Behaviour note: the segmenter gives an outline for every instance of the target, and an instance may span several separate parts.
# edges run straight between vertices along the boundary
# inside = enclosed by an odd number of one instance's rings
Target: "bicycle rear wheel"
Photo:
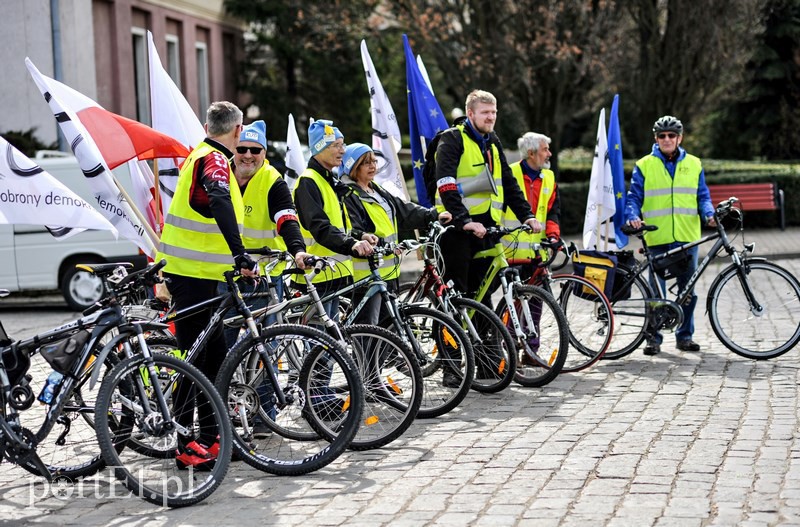
[[[495,393],[501,391],[509,386],[513,380],[517,365],[514,341],[507,329],[498,316],[487,306],[472,299],[458,297],[454,297],[449,300],[455,310],[454,316],[472,342],[476,365],[476,372],[471,387],[475,391],[486,393]]]
[[[410,348],[395,334],[381,327],[361,324],[346,327],[342,329],[365,385],[365,405],[360,427],[350,445],[350,450],[367,450],[382,447],[400,437],[412,424],[422,403],[423,389],[423,379],[420,367]]]
[[[592,282],[582,277],[574,275],[561,274],[552,276],[549,281],[549,288],[561,307],[568,323],[569,339],[573,352],[569,353],[562,372],[576,372],[587,368],[596,363],[603,355],[611,344],[613,333],[614,318],[611,305],[604,293]]]
[[[730,350],[742,356],[753,359],[769,359],[782,355],[794,347],[800,340],[800,283],[791,273],[779,266],[767,261],[745,261],[740,268],[733,264],[724,269],[709,289],[707,304],[712,329],[722,343]],[[757,305],[750,302],[746,290],[750,291]]]
[[[199,502],[211,495],[221,483],[229,467],[231,452],[231,427],[223,402],[213,385],[197,368],[173,356],[154,354],[150,360],[142,355],[126,359],[112,369],[103,382],[98,395],[95,412],[97,436],[105,460],[114,470],[115,475],[135,495],[154,504],[172,507],[188,506]],[[176,458],[153,457],[124,447],[135,432],[142,431],[158,442],[168,436],[175,436],[175,440],[185,452],[206,450],[209,456],[204,463],[188,467]],[[144,382],[153,371],[172,381],[165,389],[174,393],[167,407],[168,415],[163,415],[153,389],[161,383]],[[179,399],[186,403],[178,403],[177,391],[187,395]],[[184,416],[190,421],[182,426]]]
[[[475,375],[475,361],[473,349],[466,335],[453,318],[437,310],[414,305],[400,305],[400,314],[402,321],[414,342],[409,342],[416,355],[422,370],[424,382],[423,400],[417,416],[424,418],[429,418],[441,416],[456,408],[467,395]]]
[[[258,339],[244,338],[228,353],[217,377],[217,388],[227,404],[226,414],[233,421],[233,440],[235,453],[253,467],[272,474],[294,476],[308,473],[328,465],[346,449],[359,429],[364,403],[363,384],[354,361],[336,340],[314,328],[282,323],[265,328]],[[266,364],[259,350],[259,341],[269,356],[278,382],[286,397],[286,404],[279,404]]]
[[[551,294],[536,286],[513,284],[514,304],[512,308],[518,316],[524,336],[515,340],[516,352],[520,354],[514,379],[518,384],[528,387],[541,387],[553,381],[561,371],[566,360],[569,343],[567,323],[561,308]],[[498,305],[497,312],[504,324],[515,334],[508,306],[503,298]],[[526,322],[523,309],[523,303],[528,303],[532,320]]]
[[[601,359],[605,360],[618,359],[628,355],[638,348],[645,339],[648,322],[651,312],[647,299],[655,298],[655,294],[643,277],[639,275],[634,277],[629,288],[621,289],[615,292],[609,300],[611,301],[614,320],[613,338],[609,347]],[[617,265],[615,283],[624,283],[630,282],[631,270],[622,265]]]

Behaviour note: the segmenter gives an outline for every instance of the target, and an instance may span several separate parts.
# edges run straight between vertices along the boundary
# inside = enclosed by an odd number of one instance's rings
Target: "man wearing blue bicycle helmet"
[[[650,153],[636,162],[626,204],[626,222],[636,229],[644,223],[658,226],[658,230],[646,233],[645,238],[652,255],[656,256],[685,243],[701,239],[701,221],[705,220],[708,226],[715,226],[714,211],[700,159],[688,153],[680,146],[683,136],[683,126],[680,120],[670,115],[665,115],[654,122],[653,129],[655,142]],[[682,325],[676,331],[677,349],[684,351],[699,351],[701,346],[692,340],[694,329],[693,313],[697,302],[697,297],[693,291],[690,302],[682,307],[684,318]],[[694,247],[688,251],[691,257],[685,271],[677,276],[678,287],[683,289],[697,268],[698,248]],[[644,351],[645,355],[656,355],[661,351],[662,335],[657,332],[653,339],[648,341]],[[658,279],[661,289],[665,291],[664,280]],[[651,282],[655,282],[655,277],[651,277]]]

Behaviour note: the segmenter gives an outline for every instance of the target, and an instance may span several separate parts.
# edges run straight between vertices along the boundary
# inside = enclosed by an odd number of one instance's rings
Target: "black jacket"
[[[301,226],[311,233],[315,241],[330,250],[343,255],[354,256],[352,249],[357,240],[331,224],[330,220],[324,210],[324,203],[320,190],[314,182],[308,178],[301,177],[298,181],[295,191],[294,198]],[[335,191],[344,215],[344,196],[351,191],[349,187],[339,181],[312,156],[307,167],[317,171]]]
[[[429,223],[438,219],[438,213],[435,208],[428,209],[412,202],[405,202],[372,182],[370,186],[380,194],[389,204],[397,221],[398,229],[425,229]],[[351,236],[359,240],[364,233],[374,233],[376,228],[374,223],[367,213],[362,201],[370,201],[374,199],[354,182],[348,185],[353,190],[345,199],[345,203],[352,226]]]
[[[455,124],[464,123],[464,128],[468,136],[479,145],[485,142],[484,155],[485,159],[490,153],[490,145],[493,144],[497,147],[501,164],[504,199],[504,207],[510,207],[521,222],[534,217],[530,210],[530,206],[518,185],[508,165],[499,139],[493,131],[486,140],[478,135],[463,119],[457,120]],[[464,147],[461,132],[454,126],[442,133],[436,154],[436,177],[437,181],[448,177],[457,179],[457,168],[464,151]],[[491,209],[484,213],[472,218],[463,203],[462,198],[457,190],[451,190],[440,193],[445,209],[453,215],[452,223],[458,228],[471,221],[476,221],[486,226],[497,225],[491,217]]]

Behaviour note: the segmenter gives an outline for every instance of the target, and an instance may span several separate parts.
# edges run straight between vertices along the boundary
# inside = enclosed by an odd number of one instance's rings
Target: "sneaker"
[[[688,340],[682,340],[677,343],[677,349],[684,351],[692,351],[692,352],[700,350],[700,345],[689,338]]]
[[[659,344],[649,344],[645,347],[644,352],[644,354],[650,356],[656,355],[660,353],[661,349]]]
[[[201,471],[208,471],[212,470],[215,463],[216,457],[206,448],[196,441],[192,441],[185,446],[180,448],[176,452],[176,466],[181,470],[191,468]],[[216,443],[216,451],[218,454],[220,444]]]

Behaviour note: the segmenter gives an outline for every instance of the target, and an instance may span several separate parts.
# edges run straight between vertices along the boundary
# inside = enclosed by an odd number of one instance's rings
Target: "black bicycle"
[[[693,288],[712,260],[726,254],[732,262],[720,272],[709,287],[706,304],[711,326],[718,339],[731,351],[750,359],[771,359],[790,351],[800,340],[800,283],[789,271],[763,258],[753,257],[755,243],[744,244],[740,250],[734,246],[723,224],[730,221],[743,232],[743,215],[734,205],[738,198],[732,197],[719,203],[715,210],[716,232],[656,256],[651,254],[644,239],[644,232],[656,230],[656,226],[644,225],[638,230],[627,226],[623,231],[642,240],[644,261],[634,260],[631,251],[616,252],[622,262],[617,265],[613,292],[610,298],[615,319],[614,336],[611,347],[605,354],[604,359],[615,359],[630,354],[646,339],[652,338],[658,330],[677,328],[682,323],[683,313],[680,307],[690,300]],[[676,293],[674,300],[667,299],[643,274],[647,271],[668,279],[684,270],[689,249],[711,241],[715,241],[684,288]]]

